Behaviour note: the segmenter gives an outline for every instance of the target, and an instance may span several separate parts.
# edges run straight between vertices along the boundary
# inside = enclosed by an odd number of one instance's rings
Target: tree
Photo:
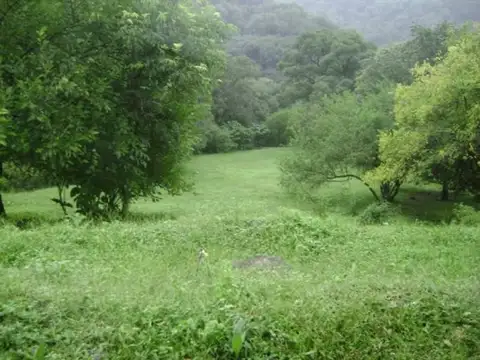
[[[6,143],[6,131],[7,117],[8,113],[5,108],[3,108],[2,101],[0,101],[0,152],[1,152]],[[6,212],[1,193],[0,194],[0,217],[5,216]],[[0,191],[2,186],[2,182],[4,181],[3,175],[3,164],[0,160]]]
[[[447,38],[455,33],[454,25],[444,22],[430,28],[423,27],[415,25],[411,29],[412,39],[404,42],[392,45],[388,47],[379,49],[373,57],[365,61],[359,74],[356,80],[356,91],[362,94],[366,94],[370,92],[374,92],[381,88],[383,83],[403,84],[407,85],[412,83],[413,77],[411,69],[418,63],[422,63],[426,61],[433,65],[439,57],[443,57],[447,50]]]
[[[301,35],[296,42],[292,50],[287,53],[279,66],[283,73],[287,77],[286,86],[292,97],[283,103],[293,103],[299,100],[307,100],[312,97],[321,97],[328,94],[337,93],[353,89],[356,76],[361,67],[362,61],[373,54],[374,46],[364,41],[358,33],[348,30],[322,30],[314,32],[309,32]]]
[[[268,106],[262,99],[258,97],[253,86],[254,81],[261,76],[260,68],[251,60],[244,56],[239,57],[229,57],[224,77],[221,84],[214,92],[214,105],[212,109],[216,123],[220,125],[235,121],[245,126],[249,126],[256,122],[263,120],[269,111]]]
[[[308,11],[326,16],[341,27],[353,28],[360,32],[367,40],[375,42],[379,47],[393,42],[404,41],[409,38],[409,27],[413,24],[429,27],[444,21],[448,21],[457,24],[461,24],[467,21],[480,21],[480,9],[476,0],[356,0],[296,0],[297,4],[302,5]]]
[[[238,56],[247,56],[261,67],[263,74],[273,78],[277,78],[276,68],[285,51],[293,44],[297,36],[307,31],[313,31],[324,28],[332,29],[337,28],[334,24],[322,17],[313,15],[307,12],[300,6],[293,3],[283,4],[276,0],[212,0],[226,22],[233,24],[238,28],[238,33],[228,43],[228,50],[231,55]]]
[[[389,183],[382,183],[380,197],[375,190],[375,183],[368,183],[364,177],[365,172],[378,166],[377,141],[377,130],[391,128],[393,121],[391,111],[393,107],[392,98],[388,93],[390,89],[386,88],[381,92],[360,99],[353,91],[324,97],[320,103],[310,103],[302,107],[293,121],[294,136],[292,141],[293,151],[282,163],[282,185],[289,191],[295,193],[303,192],[310,196],[314,191],[325,183],[343,180],[356,179],[364,183],[376,199],[392,200],[400,185],[395,182]]]
[[[440,165],[445,169],[442,180],[450,183],[455,187],[476,192],[480,191],[480,142],[479,138],[480,122],[480,93],[479,89],[480,79],[480,28],[476,26],[469,31],[463,31],[460,39],[449,46],[446,57],[433,65],[427,63],[416,66],[414,73],[415,79],[411,85],[399,85],[396,90],[395,109],[396,125],[393,131],[382,132],[380,138],[380,157],[383,164],[372,172],[372,178],[386,180],[390,179],[419,180],[423,174]]]
[[[133,3],[129,1],[68,3],[57,1],[28,3],[4,21],[0,33],[2,50],[12,54],[2,65],[8,95],[6,106],[11,116],[4,159],[29,165],[46,173],[58,185],[60,195],[67,186],[73,186],[71,193],[79,210],[94,217],[121,210],[125,216],[131,201],[141,196],[156,196],[161,188],[174,195],[190,187],[183,166],[195,141],[194,129],[197,118],[205,116],[210,108],[212,90],[223,67],[224,57],[222,45],[228,30],[213,8],[185,1],[171,2],[139,0]],[[14,29],[27,34],[31,42],[24,47],[25,38],[2,38],[12,34]],[[36,21],[43,16],[48,20],[42,28]],[[65,203],[61,195],[58,203]]]

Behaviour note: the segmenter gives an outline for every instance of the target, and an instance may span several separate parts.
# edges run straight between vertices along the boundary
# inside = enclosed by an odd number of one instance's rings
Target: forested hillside
[[[296,37],[304,32],[327,28],[331,29],[336,27],[331,22],[322,16],[315,16],[306,11],[299,5],[292,3],[279,3],[274,0],[214,0],[212,1],[226,22],[233,24],[237,27],[238,31],[229,43],[228,51],[233,55],[246,55],[258,64],[263,72],[274,76],[276,72],[276,65],[283,55],[286,48],[292,45]]]
[[[357,0],[278,0],[287,3],[291,1],[303,6],[307,11],[327,17],[337,25],[341,27],[353,28],[361,32],[368,39],[379,45],[385,45],[392,42],[406,40],[409,36],[409,27],[414,24],[428,27],[446,21],[459,24],[469,20],[480,21],[480,2],[476,0]]]

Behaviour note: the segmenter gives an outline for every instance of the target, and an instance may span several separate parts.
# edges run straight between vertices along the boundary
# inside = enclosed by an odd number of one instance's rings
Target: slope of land
[[[59,222],[60,212],[50,200],[55,191],[49,190],[4,195],[13,219],[32,214],[36,219],[22,229],[7,223],[0,231],[0,359],[27,359],[41,344],[47,359],[281,359],[360,359],[383,358],[421,359],[472,359],[480,353],[480,335],[478,306],[480,262],[478,228],[456,225],[432,225],[427,222],[416,222],[406,214],[388,224],[363,226],[350,213],[371,201],[368,191],[359,185],[329,187],[324,193],[325,204],[331,208],[328,215],[317,216],[310,205],[292,202],[284,196],[278,186],[277,159],[287,150],[269,149],[247,152],[196,157],[191,167],[198,172],[196,193],[154,202],[145,201],[135,204],[131,220],[124,223],[82,224],[81,219]],[[242,272],[231,269],[231,261],[257,254],[281,255],[293,268],[287,273]],[[205,247],[209,255],[205,263],[199,267],[195,256],[200,247]],[[242,347],[238,358],[233,352]]]

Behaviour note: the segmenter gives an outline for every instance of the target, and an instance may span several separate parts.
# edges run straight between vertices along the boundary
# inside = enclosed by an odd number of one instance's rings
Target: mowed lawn
[[[50,199],[56,195],[54,189],[3,195],[10,217],[35,216],[42,220],[22,229],[10,224],[0,227],[0,359],[127,359],[480,359],[480,281],[480,230],[477,226],[442,225],[410,219],[379,225],[362,225],[355,216],[371,199],[367,189],[358,184],[330,186],[323,193],[324,203],[316,206],[289,199],[279,187],[278,160],[287,149],[267,149],[246,152],[195,157],[190,165],[196,173],[196,191],[177,197],[167,196],[157,204],[145,199],[135,203],[130,221],[99,224],[82,223],[81,219],[61,220],[61,211]],[[258,254],[281,255],[291,268],[283,271],[233,270],[231,261]],[[197,253],[201,246],[210,254],[202,265],[197,262]],[[412,189],[400,196],[406,202]],[[419,203],[422,210],[416,216],[429,210]],[[416,208],[412,199],[406,208]]]

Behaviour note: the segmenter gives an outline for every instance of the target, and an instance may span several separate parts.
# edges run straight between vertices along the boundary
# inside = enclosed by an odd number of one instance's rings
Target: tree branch
[[[359,176],[358,176],[354,174],[345,174],[343,175],[334,175],[333,177],[327,178],[327,181],[332,182],[333,182],[339,179],[344,179],[349,180],[353,178],[358,180],[362,182],[369,190],[378,202],[380,202],[380,198],[373,188]]]

